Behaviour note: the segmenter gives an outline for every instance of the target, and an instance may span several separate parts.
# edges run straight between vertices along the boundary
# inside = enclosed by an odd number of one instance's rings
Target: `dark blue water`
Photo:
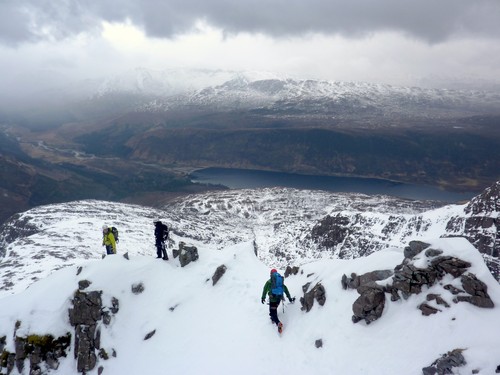
[[[382,179],[347,177],[317,176],[239,169],[208,168],[195,171],[191,175],[192,182],[223,185],[231,189],[259,188],[272,187],[286,187],[300,189],[322,190],[334,192],[348,192],[361,193],[369,195],[388,195],[402,198],[418,200],[433,200],[447,202],[457,202],[467,200],[478,194],[473,192],[461,193],[446,191],[436,187],[425,185],[418,185],[402,183]]]

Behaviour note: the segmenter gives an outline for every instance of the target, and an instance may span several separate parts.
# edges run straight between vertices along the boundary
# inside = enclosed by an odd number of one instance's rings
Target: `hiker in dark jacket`
[[[154,233],[155,237],[155,243],[157,250],[157,258],[161,258],[165,260],[169,260],[166,250],[165,244],[165,240],[167,240],[169,233],[168,227],[159,220],[154,220],[155,229]]]
[[[274,295],[272,292],[272,280],[273,274],[277,272],[276,268],[270,271],[270,279],[265,283],[262,294],[261,299],[262,304],[266,303],[265,302],[266,295],[269,296],[269,314],[272,321],[274,323],[278,326],[278,331],[281,333],[283,326],[278,317],[277,309],[280,303],[284,298],[283,294],[281,295]],[[292,298],[286,285],[283,282],[283,291],[286,296],[291,303],[295,302],[295,298]]]

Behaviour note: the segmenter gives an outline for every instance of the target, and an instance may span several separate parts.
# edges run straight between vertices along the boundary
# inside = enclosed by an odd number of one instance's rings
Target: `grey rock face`
[[[404,257],[407,258],[412,258],[419,253],[430,246],[429,244],[419,241],[410,241],[409,245],[404,249]]]
[[[434,362],[429,366],[422,369],[423,375],[435,375],[454,374],[453,368],[463,366],[467,363],[462,353],[464,351],[461,349],[454,349],[441,357]]]
[[[78,283],[78,288],[79,290],[83,290],[87,288],[91,285],[91,282],[87,280],[80,280]]]
[[[225,273],[227,268],[225,265],[220,265],[216,270],[213,276],[212,275],[212,280],[213,286],[217,284],[217,283],[220,279]]]
[[[390,293],[392,302],[398,300],[402,297],[406,299],[413,294],[418,294],[435,284],[446,275],[450,275],[456,278],[460,278],[462,289],[449,285],[445,285],[444,289],[449,291],[453,296],[453,302],[467,302],[482,308],[495,307],[487,292],[487,286],[468,270],[471,264],[455,257],[438,255],[443,252],[433,249],[427,249],[424,254],[427,258],[428,268],[418,268],[412,263],[414,259],[406,257],[412,254],[420,257],[427,244],[413,242],[405,253],[405,258],[401,264],[395,267],[393,277],[383,286],[375,282],[388,275],[387,271],[375,271],[359,276],[352,274],[350,278],[343,274],[341,282],[344,289],[356,288],[360,295],[353,305],[353,314],[352,320],[355,324],[363,319],[368,324],[381,317],[385,304],[385,293]],[[429,302],[433,301],[444,308],[450,308],[450,304],[440,295],[430,293],[426,298]],[[426,317],[442,311],[428,303],[423,303],[418,307]]]
[[[394,275],[394,271],[390,270],[375,270],[377,271],[372,271],[359,276],[354,273],[349,277],[344,274],[341,281],[343,289],[356,289],[360,286],[376,281],[382,281]]]
[[[292,266],[287,266],[285,271],[284,276],[286,278],[291,275],[297,275],[299,271],[300,268],[296,266],[290,267]]]
[[[456,300],[460,302],[463,301],[468,302],[476,306],[483,308],[493,308],[494,304],[487,292],[487,287],[482,281],[478,280],[474,274],[468,273],[470,274],[463,275],[461,278],[462,285],[464,289],[470,296],[465,296],[457,295]]]
[[[117,313],[119,309],[119,301],[113,297],[111,302],[112,306],[108,309],[103,307],[101,295],[102,291],[92,291],[87,293],[77,290],[74,295],[73,301],[73,307],[68,310],[69,316],[70,324],[75,327],[75,343],[74,354],[77,361],[77,371],[83,373],[91,371],[96,367],[98,360],[98,356],[95,350],[100,349],[100,338],[101,334],[98,322],[102,321],[106,324],[109,324],[111,317],[110,313]]]
[[[75,357],[77,360],[77,368],[78,372],[85,372],[93,370],[95,366],[97,361],[97,357],[95,352],[96,348],[95,342],[96,332],[96,325],[84,325],[82,324],[75,327]]]
[[[102,307],[101,292],[95,291],[87,293],[76,291],[73,300],[73,308],[69,309],[70,324],[74,326],[81,325],[92,325],[101,319],[101,309]]]
[[[197,260],[199,257],[197,248],[194,246],[186,246],[185,242],[180,242],[179,245],[179,259],[181,266],[182,267],[183,267],[192,262]]]
[[[45,370],[56,370],[59,366],[59,358],[66,357],[71,341],[71,336],[69,332],[66,336],[62,336],[56,339],[50,335],[41,335],[31,334],[26,337],[22,337],[15,335],[14,347],[16,352],[12,353],[4,350],[5,342],[5,337],[0,338],[0,351],[1,355],[0,368],[0,372],[2,375],[5,368],[7,374],[11,374],[15,366],[19,374],[23,372],[26,367],[26,362],[29,362],[29,374],[42,374],[49,373]]]
[[[418,306],[418,308],[423,312],[421,313],[425,316],[427,316],[438,313],[440,310],[437,309],[431,306],[426,303],[424,303]]]
[[[352,318],[353,322],[356,323],[361,320],[364,320],[368,324],[378,319],[382,314],[385,304],[385,294],[383,289],[384,288],[375,283],[370,283],[359,287],[357,290],[360,295],[354,303],[352,308],[354,314]]]
[[[460,277],[471,265],[470,263],[457,258],[446,256],[441,256],[431,260],[431,268],[435,269],[439,276],[443,276],[446,274],[450,274],[455,277]]]
[[[102,316],[102,301],[101,296],[102,292],[94,291],[87,293],[76,291],[73,300],[73,308],[69,309],[69,316],[71,325],[75,327],[75,359],[77,359],[77,372],[84,372],[91,371],[95,366],[97,362],[97,356],[95,352],[96,348],[97,330],[97,322],[101,320]]]
[[[319,303],[320,307],[324,305],[326,301],[326,291],[324,287],[321,283],[317,283],[309,292],[306,292],[310,284],[309,283],[303,286],[304,296],[300,298],[300,301],[302,306],[301,310],[308,312],[310,311],[313,305],[315,299]]]
[[[500,267],[498,261],[500,254],[500,219],[498,215],[500,211],[500,180],[471,200],[461,213],[445,213],[439,223],[430,215],[423,211],[412,216],[399,215],[395,209],[394,214],[384,213],[375,217],[361,212],[345,210],[330,213],[318,221],[308,234],[309,246],[314,247],[319,251],[327,251],[333,253],[336,257],[349,259],[367,255],[388,247],[388,242],[397,243],[405,243],[413,237],[424,234],[435,228],[437,223],[442,230],[441,237],[464,237],[475,246],[483,256],[493,276],[500,281]],[[404,250],[405,257],[410,259],[426,248],[425,243],[412,240]]]
[[[133,284],[131,288],[132,293],[138,295],[136,294],[141,294],[144,290],[145,289],[143,283],[141,282],[142,283]]]

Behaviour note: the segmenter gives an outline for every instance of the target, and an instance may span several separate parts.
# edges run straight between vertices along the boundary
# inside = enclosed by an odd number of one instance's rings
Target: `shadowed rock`
[[[154,330],[150,332],[145,336],[144,340],[147,340],[151,338],[156,332],[156,330]]]
[[[313,305],[315,299],[322,307],[326,301],[326,291],[321,283],[317,283],[309,292],[305,292],[304,296],[300,298],[300,301],[302,306],[301,310],[308,312],[310,311]]]
[[[446,275],[450,275],[461,280],[463,290],[449,284],[445,285],[444,289],[455,295],[454,302],[467,302],[482,308],[493,308],[494,304],[487,292],[487,286],[472,273],[467,273],[471,264],[458,258],[450,256],[442,256],[442,251],[434,249],[429,249],[427,244],[416,241],[412,241],[405,251],[405,257],[402,263],[395,267],[392,279],[383,287],[374,282],[387,275],[386,271],[376,271],[359,276],[353,273],[350,278],[343,274],[341,282],[344,289],[357,287],[357,291],[360,295],[353,305],[354,314],[352,318],[354,324],[364,319],[367,324],[381,317],[385,304],[385,293],[391,294],[391,301],[397,301],[402,297],[406,299],[413,294],[418,294],[434,285]],[[428,249],[423,254],[427,259],[427,263],[422,258],[418,264],[427,264],[427,268],[418,268],[412,263],[414,259],[406,257],[412,254],[421,254],[423,249]],[[423,303],[418,307],[426,317],[441,311],[427,303]],[[425,298],[449,309],[450,305],[440,295],[430,294]]]
[[[285,271],[284,276],[285,278],[291,275],[297,275],[299,271],[299,267],[295,266],[291,267],[292,266],[287,266]]]
[[[140,283],[134,284],[132,285],[131,289],[132,293],[137,295],[142,293],[145,290],[144,285],[141,281]]]
[[[434,375],[455,374],[453,368],[463,366],[467,363],[462,353],[464,349],[455,349],[447,353],[435,361],[429,366],[422,369],[423,375]]]
[[[359,287],[357,290],[360,295],[353,305],[352,309],[354,314],[351,320],[355,323],[364,320],[368,324],[378,319],[382,314],[385,304],[385,295],[383,287],[380,286],[374,282]]]
[[[356,289],[360,286],[376,281],[384,280],[388,278],[395,273],[391,270],[375,270],[377,271],[372,271],[359,276],[354,273],[349,277],[344,274],[341,281],[343,289],[349,289],[347,288]]]
[[[212,280],[213,286],[217,284],[217,283],[220,279],[225,273],[227,268],[225,265],[220,265],[216,270],[213,276],[212,275]]]
[[[408,259],[412,258],[430,246],[430,244],[420,241],[410,241],[408,246],[404,248],[404,257]]]
[[[180,242],[179,245],[179,259],[181,266],[182,267],[183,267],[192,262],[198,260],[199,257],[197,248],[194,246],[186,246],[185,242]]]

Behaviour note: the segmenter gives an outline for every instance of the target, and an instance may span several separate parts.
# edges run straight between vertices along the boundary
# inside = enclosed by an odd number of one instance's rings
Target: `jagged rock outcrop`
[[[117,298],[112,298],[110,308],[103,306],[101,295],[103,291],[96,291],[82,292],[82,287],[86,288],[91,283],[84,280],[79,282],[80,289],[75,292],[72,301],[73,307],[68,310],[70,324],[75,328],[75,342],[74,355],[77,362],[77,371],[81,373],[85,373],[92,370],[96,367],[98,360],[98,351],[100,358],[104,358],[102,354],[103,350],[100,342],[101,332],[100,323],[109,324],[111,320],[111,314],[116,314],[119,310],[119,302]]]
[[[347,288],[356,289],[361,285],[367,284],[371,282],[384,280],[392,276],[395,273],[391,270],[379,270],[375,271],[372,271],[359,276],[355,273],[352,273],[350,277],[343,275],[341,281],[343,289],[349,289]]]
[[[360,295],[353,305],[353,314],[352,321],[356,323],[363,320],[368,324],[380,318],[384,309],[386,300],[386,293],[390,294],[392,302],[402,298],[406,299],[413,294],[418,294],[434,285],[448,275],[460,279],[462,285],[461,289],[448,284],[442,288],[450,292],[453,303],[467,302],[482,308],[493,308],[494,304],[487,292],[487,286],[468,270],[471,264],[458,258],[450,256],[443,256],[440,250],[429,248],[430,245],[422,242],[412,241],[405,250],[405,257],[402,263],[395,267],[393,276],[389,279],[385,276],[389,275],[389,271],[373,271],[360,276],[353,274],[349,277],[343,275],[341,282],[344,289],[355,288]],[[425,298],[428,302],[432,301],[444,308],[449,308],[450,304],[443,296],[431,293]],[[425,302],[418,306],[424,316],[439,313],[440,309]],[[414,257],[425,257],[425,263],[420,260],[419,264],[428,264],[424,269],[416,266]]]
[[[466,365],[466,361],[463,355],[463,349],[455,349],[445,354],[435,361],[429,366],[422,369],[423,375],[436,375],[455,374],[453,368],[462,366]]]
[[[423,236],[430,231],[440,230],[439,237],[464,237],[476,247],[483,256],[490,270],[495,278],[500,281],[500,266],[498,261],[500,254],[500,180],[474,198],[466,205],[450,210],[443,209],[443,213],[437,220],[431,211],[413,215],[382,213],[373,216],[371,212],[344,211],[332,212],[319,221],[311,230],[307,237],[311,247],[315,247],[319,251],[330,251],[340,258],[349,259],[364,256],[388,247],[388,243],[405,243],[411,238]],[[420,251],[410,244],[405,252]]]
[[[223,264],[224,265],[220,265],[216,270],[213,276],[212,277],[212,283],[214,287],[220,279],[225,273],[227,269],[227,267]]]
[[[0,338],[0,374],[3,374],[3,368],[8,375],[16,368],[19,374],[23,372],[26,367],[26,360],[29,364],[29,374],[37,374],[41,375],[50,373],[50,370],[56,370],[59,366],[59,358],[67,356],[67,352],[71,343],[71,335],[69,332],[64,336],[55,338],[51,335],[43,335],[31,334],[25,337],[21,337],[14,334],[15,339],[14,343],[15,351],[12,353],[4,349],[6,344],[5,337]],[[21,326],[22,322],[18,321],[16,324],[15,331]]]
[[[485,213],[492,213],[500,211],[500,181],[498,181],[491,186],[485,189],[484,192],[470,200],[468,204],[465,209],[465,213],[471,213],[474,215]]]
[[[296,266],[287,266],[285,271],[284,276],[286,278],[291,275],[297,275],[299,271],[300,268]]]
[[[102,318],[101,309],[102,311],[102,303],[101,296],[102,292],[98,291],[94,291],[86,293],[79,290],[74,293],[73,304],[73,308],[69,308],[69,316],[70,324],[75,327],[75,347],[74,354],[77,361],[77,368],[78,372],[85,372],[93,370],[97,362],[96,349],[99,349],[100,345],[98,338],[99,337],[97,324]]]
[[[431,293],[426,296],[426,300],[430,302],[431,301],[435,301],[436,304],[442,306],[446,308],[450,308],[450,304],[443,299],[440,295],[434,294]],[[423,303],[418,306],[424,316],[428,316],[434,314],[435,314],[441,311],[437,308],[432,306],[427,303]]]
[[[360,295],[353,305],[352,309],[354,314],[351,320],[355,323],[363,319],[368,324],[378,319],[382,314],[385,304],[385,297],[384,288],[373,282],[360,286],[356,289]]]
[[[320,306],[324,305],[326,301],[326,291],[324,287],[321,283],[317,283],[312,289],[308,291],[309,287],[311,283],[308,283],[302,287],[304,294],[304,296],[300,298],[300,302],[302,306],[301,310],[308,312],[310,311],[313,305],[315,300],[318,302]]]
[[[177,250],[173,249],[173,254],[174,258],[179,257],[179,262],[180,260],[181,267],[183,267],[192,262],[197,260],[199,257],[198,251],[196,247],[194,246],[188,246],[183,242],[179,242],[179,249]]]
[[[484,308],[490,308],[495,307],[493,303],[487,292],[487,286],[482,281],[478,280],[474,274],[466,274],[461,277],[462,288],[470,295],[462,296],[464,295],[458,295],[454,301],[460,302],[463,301],[468,302],[476,306]]]

